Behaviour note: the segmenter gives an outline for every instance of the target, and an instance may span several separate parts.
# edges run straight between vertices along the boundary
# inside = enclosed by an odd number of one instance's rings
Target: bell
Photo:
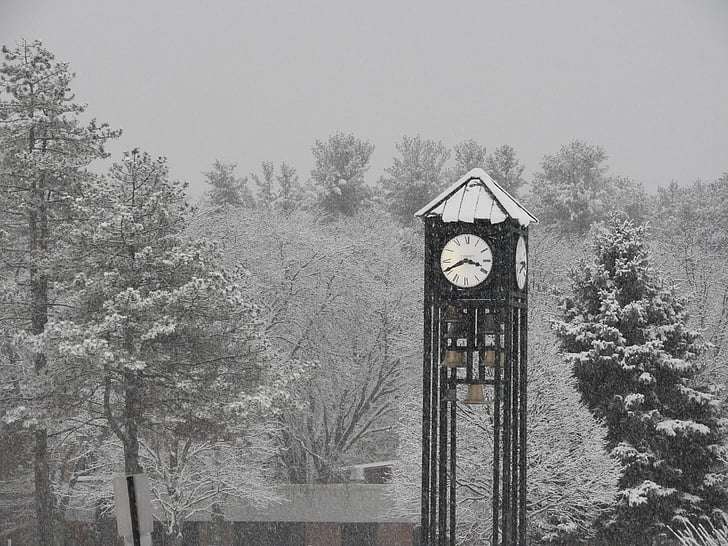
[[[445,358],[443,362],[444,366],[449,368],[466,367],[466,353],[458,351],[451,351],[447,350],[445,354]]]
[[[467,396],[464,401],[464,403],[469,404],[487,404],[487,399],[485,398],[484,389],[482,384],[469,384],[468,387],[468,392]]]
[[[494,368],[496,361],[496,352],[491,350],[481,351],[480,356],[482,364],[486,367]],[[501,351],[500,358],[500,363],[502,369],[505,364],[505,353]]]
[[[453,305],[448,305],[445,310],[444,317],[445,320],[462,320],[462,314],[458,307]]]

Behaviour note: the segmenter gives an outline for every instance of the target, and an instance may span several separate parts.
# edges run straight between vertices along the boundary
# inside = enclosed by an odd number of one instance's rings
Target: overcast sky
[[[375,181],[395,155],[394,145],[405,134],[441,140],[448,146],[472,137],[492,149],[504,142],[513,145],[530,173],[538,169],[542,157],[575,138],[604,146],[612,173],[633,177],[651,190],[674,179],[684,185],[696,179],[713,180],[728,169],[728,0],[497,1],[418,2],[317,0],[302,1],[186,0],[0,0],[0,42],[13,46],[20,38],[40,39],[77,73],[74,90],[93,116],[125,131],[123,137],[109,149],[116,155],[136,146],[169,158],[173,174],[190,182],[194,195],[203,189],[202,174],[216,158],[237,162],[242,174],[257,168],[262,160],[291,162],[306,181],[312,168],[311,144],[338,130],[352,132],[376,145],[368,180]]]

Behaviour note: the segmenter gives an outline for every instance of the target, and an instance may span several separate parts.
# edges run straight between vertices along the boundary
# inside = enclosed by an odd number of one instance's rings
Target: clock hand
[[[457,267],[466,263],[467,263],[468,260],[467,259],[463,259],[451,266],[443,270],[443,273],[445,273]]]

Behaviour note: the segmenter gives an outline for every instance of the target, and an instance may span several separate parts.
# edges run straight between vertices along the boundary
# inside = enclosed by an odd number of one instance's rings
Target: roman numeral
[[[465,236],[465,238],[466,244],[470,244],[470,238],[469,236]]]

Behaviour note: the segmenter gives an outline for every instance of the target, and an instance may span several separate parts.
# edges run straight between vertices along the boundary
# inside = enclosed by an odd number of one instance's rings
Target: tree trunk
[[[35,503],[35,508],[37,521],[36,534],[36,544],[39,546],[52,546],[52,506],[50,490],[49,472],[47,450],[47,432],[44,428],[33,431],[35,443],[34,450]]]
[[[39,261],[47,258],[48,242],[48,222],[44,180],[41,178],[34,186],[32,194],[33,203],[29,217],[30,253],[31,323],[31,333],[37,335],[42,334],[48,319],[48,284],[45,272],[39,265]],[[35,507],[37,521],[36,534],[36,546],[52,546],[52,500],[50,488],[47,441],[47,431],[43,428],[39,428],[34,431],[35,446],[34,451]],[[34,367],[37,374],[41,374],[46,366],[45,354],[39,353],[34,356]]]
[[[171,534],[166,536],[165,544],[169,546],[184,546],[184,538],[179,527],[180,526],[175,526],[175,528]]]

